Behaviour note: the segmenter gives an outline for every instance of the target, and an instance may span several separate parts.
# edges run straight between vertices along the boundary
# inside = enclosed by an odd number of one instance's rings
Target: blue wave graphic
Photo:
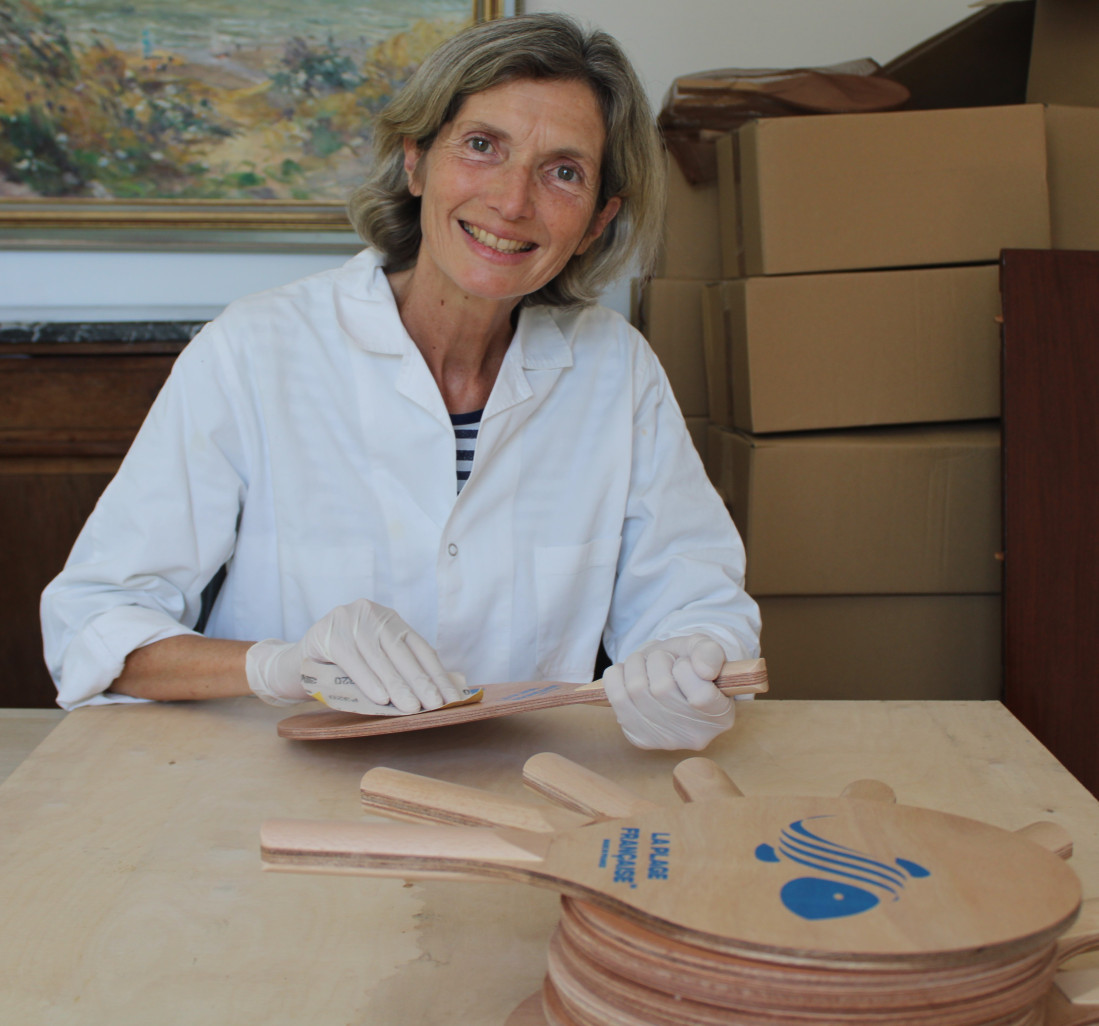
[[[777,848],[769,844],[760,844],[754,852],[758,860],[775,864],[783,858],[823,875],[799,877],[787,882],[780,892],[781,901],[789,910],[806,919],[838,918],[863,913],[878,905],[885,896],[897,901],[909,880],[929,876],[931,871],[911,860],[896,858],[892,864],[873,857],[866,853],[823,837],[805,825],[809,820],[833,818],[828,815],[793,821],[782,832]]]

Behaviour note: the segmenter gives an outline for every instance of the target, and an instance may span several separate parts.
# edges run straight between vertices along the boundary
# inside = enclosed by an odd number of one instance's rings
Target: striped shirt
[[[457,490],[460,493],[472,470],[476,441],[483,410],[479,410],[470,413],[450,415],[455,433],[456,446]]]

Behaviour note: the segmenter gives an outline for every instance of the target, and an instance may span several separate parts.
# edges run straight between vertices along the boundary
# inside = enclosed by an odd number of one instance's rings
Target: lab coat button
[[[452,556],[456,556],[458,553],[458,547],[455,543],[450,543],[447,549],[448,553]]]

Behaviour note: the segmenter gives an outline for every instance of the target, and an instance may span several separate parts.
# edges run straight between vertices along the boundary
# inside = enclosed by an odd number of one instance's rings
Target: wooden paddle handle
[[[1085,986],[1094,981],[1095,970],[1084,970],[1079,973],[1062,973],[1058,974],[1047,998],[1043,1026],[1096,1026],[1099,1022],[1099,1004],[1089,1003],[1078,1004],[1069,998],[1061,988],[1065,987],[1071,992],[1076,989],[1077,977],[1083,975],[1091,976],[1091,980],[1083,981]]]
[[[536,805],[487,791],[385,767],[375,767],[363,775],[360,786],[362,803],[367,810],[405,821],[474,826],[505,827],[540,832],[547,832],[581,826],[589,822],[589,818],[563,809]]]
[[[1073,838],[1064,827],[1051,821],[1037,821],[1014,831],[1019,835],[1029,839],[1064,859],[1070,858],[1073,852]]]
[[[658,809],[658,805],[583,766],[554,753],[545,752],[532,756],[524,765],[523,772],[524,784],[556,804],[585,816],[590,820],[606,820],[630,817]]]
[[[762,694],[770,690],[765,659],[759,658],[741,660],[731,661],[724,663],[714,683],[722,693],[730,696]],[[582,700],[596,702],[602,700],[603,680],[599,679],[591,683],[576,688],[573,693],[575,700],[585,695],[592,695]]]
[[[376,876],[395,876],[403,878],[494,879],[503,878],[529,881],[529,870],[540,866],[551,839],[546,835],[468,827],[273,819],[261,825],[261,853],[266,867],[274,870]]]
[[[734,782],[717,763],[707,757],[691,757],[677,764],[673,770],[673,785],[678,795],[686,802],[744,797],[743,793]]]
[[[723,693],[731,696],[766,693],[769,689],[765,660],[761,658],[725,662],[714,683]]]
[[[841,793],[841,797],[852,799],[876,801],[892,804],[896,804],[896,794],[890,786],[876,779],[867,778],[854,781],[847,785]]]

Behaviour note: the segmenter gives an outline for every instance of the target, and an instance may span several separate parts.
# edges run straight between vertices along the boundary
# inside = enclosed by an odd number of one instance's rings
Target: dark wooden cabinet
[[[1099,252],[1015,250],[1002,255],[1003,339],[1004,607],[1005,704],[1093,794],[1099,795],[1099,742],[1095,739],[1099,713]]]
[[[60,571],[80,529],[113,474],[182,347],[198,326],[189,324],[150,334],[182,335],[180,339],[153,341],[124,339],[104,325],[96,341],[19,341],[19,333],[7,328],[0,338],[0,538],[0,573],[3,628],[0,632],[0,707],[45,707],[55,705],[56,693],[43,660],[38,604],[43,587]]]

